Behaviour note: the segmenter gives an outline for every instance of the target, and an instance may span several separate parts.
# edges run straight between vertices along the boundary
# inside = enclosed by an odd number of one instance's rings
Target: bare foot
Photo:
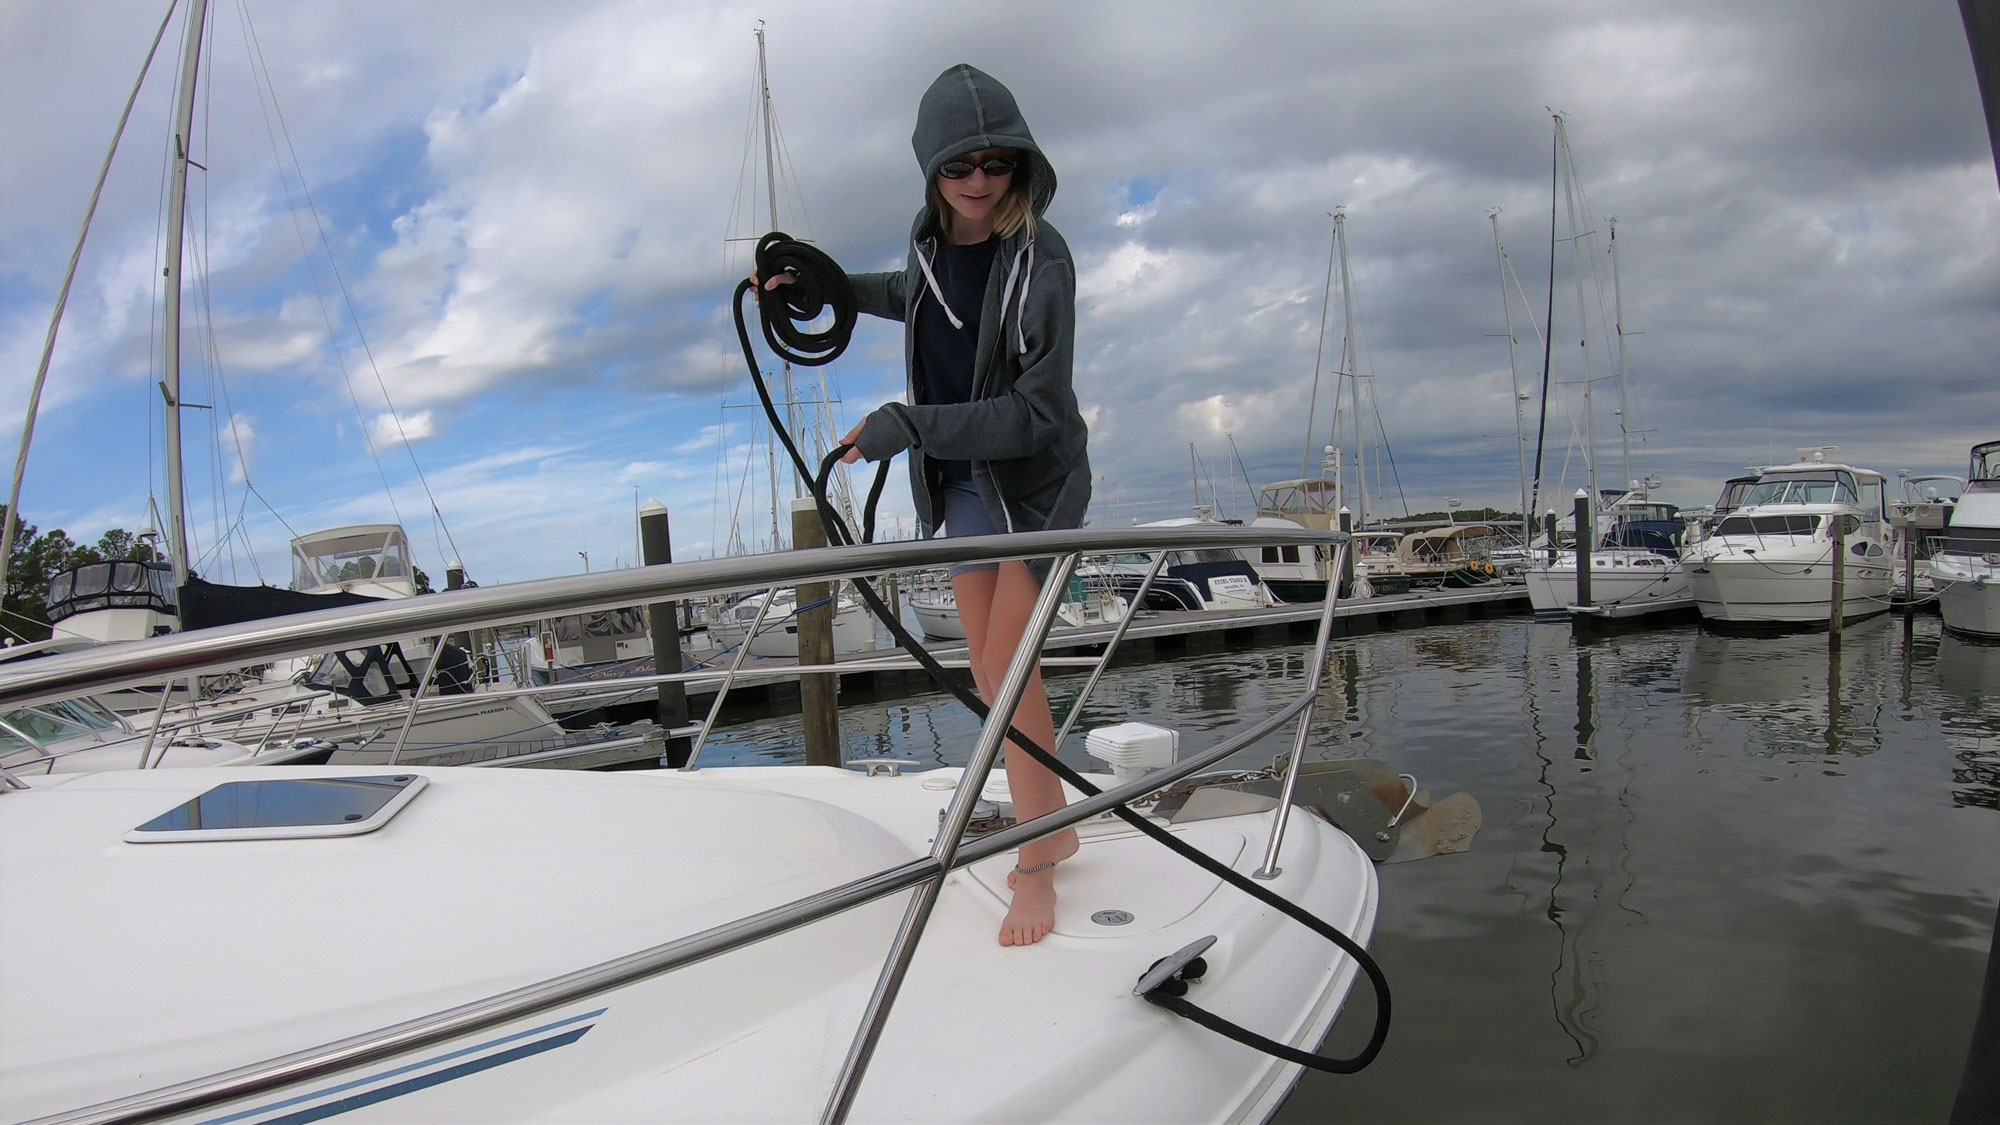
[[[1000,929],[998,942],[1003,946],[1021,946],[1036,943],[1053,929],[1056,897],[1053,885],[1056,870],[1048,868],[1028,874],[1015,874],[1010,877],[1014,898]]]
[[[1074,856],[1079,848],[1079,840],[1075,831],[1070,829],[1056,834],[1023,848],[1018,866],[1033,866],[1029,861],[1030,856],[1037,862],[1061,862]],[[1013,891],[1020,876],[1015,870],[1009,872],[1006,883]]]

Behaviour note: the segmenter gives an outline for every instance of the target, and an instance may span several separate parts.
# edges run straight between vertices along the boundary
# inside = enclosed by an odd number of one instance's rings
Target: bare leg
[[[970,572],[953,581],[955,594],[967,631],[975,677],[983,699],[991,702],[1030,617],[1040,591],[1024,563],[1008,561],[996,572]],[[1022,846],[1016,872],[1008,879],[1015,896],[998,938],[1003,945],[1025,945],[1038,941],[1054,927],[1054,864],[1075,854],[1079,846],[1075,830],[1066,830]],[[1003,750],[1016,819],[1022,823],[1061,808],[1067,803],[1059,780],[1010,738]],[[1056,733],[1039,669],[1031,675],[1012,723],[1025,737],[1052,751]]]

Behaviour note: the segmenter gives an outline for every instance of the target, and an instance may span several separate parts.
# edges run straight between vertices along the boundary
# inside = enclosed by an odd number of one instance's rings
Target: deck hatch
[[[426,779],[417,773],[342,777],[230,781],[216,786],[127,832],[124,839],[132,843],[305,838],[356,835],[373,831],[385,825],[427,785]]]

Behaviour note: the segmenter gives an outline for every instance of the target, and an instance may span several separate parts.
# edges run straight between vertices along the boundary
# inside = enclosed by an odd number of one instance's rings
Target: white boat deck
[[[10,904],[72,901],[73,888],[91,887],[91,900],[59,913],[10,909],[0,916],[0,947],[33,977],[12,976],[0,1014],[0,1117],[13,1121],[72,1109],[355,1035],[577,970],[747,915],[924,854],[959,771],[870,778],[853,771],[779,767],[640,774],[420,770],[430,784],[382,829],[355,837],[133,844],[126,831],[240,773],[193,769],[52,776],[0,799],[0,840]],[[1151,961],[1205,934],[1223,935],[1192,998],[1263,1033],[1311,1048],[1332,1020],[1357,968],[1313,935],[1116,823],[1087,821],[1081,853],[1063,866],[1056,931],[1038,946],[1008,950],[996,943],[1012,855],[994,856],[949,877],[859,1095],[857,1120],[1261,1119],[1296,1079],[1296,1072],[1130,996]],[[239,1102],[220,1117],[254,1122],[339,1112],[351,1119],[802,1120],[819,1115],[882,964],[907,896],[893,895],[819,923],[466,1040]],[[1372,866],[1351,841],[1311,814],[1294,816],[1274,889],[1364,941],[1373,925],[1377,891]],[[1268,813],[1177,825],[1188,841],[1246,873],[1260,864]],[[258,779],[389,774],[389,769],[274,767]],[[1132,915],[1124,926],[1092,920],[1103,909]]]

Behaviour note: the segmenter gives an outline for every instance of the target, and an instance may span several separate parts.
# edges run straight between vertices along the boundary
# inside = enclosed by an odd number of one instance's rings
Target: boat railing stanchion
[[[1277,862],[1288,822],[1315,711],[1316,701],[1337,610],[1339,576],[1351,541],[1343,539],[1338,543],[1333,566],[1329,567],[1327,589],[1319,624],[1314,653],[1307,669],[1304,707],[1299,717],[1290,759],[1274,816],[1263,865],[1251,876],[1263,880],[1275,879],[1282,871]]]
[[[153,714],[153,721],[143,748],[139,765],[140,769],[150,768],[152,749],[162,724],[165,710],[172,691],[171,680],[162,686],[160,700]],[[190,702],[191,712],[197,706],[191,697]],[[163,750],[162,759],[166,756]],[[169,740],[170,746],[172,741],[171,736]]]
[[[710,708],[692,745],[686,763],[679,768],[684,772],[695,770],[698,766],[700,755],[736,676],[745,659],[752,641],[757,635],[771,606],[776,600],[776,587],[766,590],[755,617],[732,659],[731,665],[717,689]]]
[[[1046,637],[1059,609],[1079,556],[1069,553],[1056,557],[981,729],[979,739],[944,815],[930,853],[940,869],[918,886],[910,902],[821,1118],[826,1124],[845,1121],[887,1017],[955,857],[994,761],[998,756],[1015,711],[1038,664]]]
[[[440,634],[433,642],[432,653],[416,690],[410,701],[408,711],[388,757],[387,764],[392,766],[398,764],[400,756],[413,725],[422,699],[436,672],[439,663],[440,649],[444,642],[444,635]]]
[[[1149,568],[1106,644],[1103,653],[1093,668],[1086,683],[1076,698],[1051,747],[1051,752],[1058,752],[1081,714],[1084,705],[1097,685],[1121,643],[1168,555],[1165,551],[1156,552]]]
[[[275,716],[269,728],[252,746],[253,757],[274,744],[273,740],[277,735],[288,714],[288,701],[281,701],[274,709]],[[243,721],[246,726],[251,716],[245,716]],[[302,726],[303,713],[300,722]]]

